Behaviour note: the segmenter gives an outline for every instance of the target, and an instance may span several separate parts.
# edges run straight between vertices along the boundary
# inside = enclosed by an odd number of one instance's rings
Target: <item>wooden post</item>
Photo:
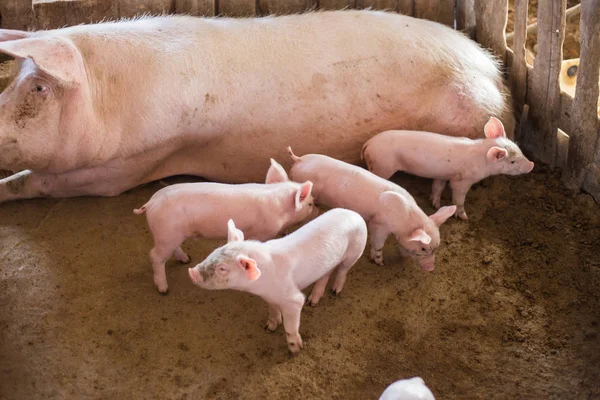
[[[506,53],[506,44],[505,35],[508,13],[508,0],[475,0],[476,36],[476,40],[483,46],[493,50],[502,63],[505,63]]]
[[[454,0],[415,0],[414,5],[414,16],[418,18],[427,19],[442,23],[451,27],[454,27]]]
[[[515,0],[515,36],[514,53],[510,70],[509,81],[509,85],[511,89],[516,115],[520,115],[522,111],[525,101],[527,86],[527,67],[525,57],[526,27],[528,14],[528,0]]]
[[[456,29],[464,32],[473,39],[475,36],[476,21],[475,17],[474,0],[456,0]]]
[[[557,148],[557,130],[560,117],[560,89],[559,78],[562,62],[562,50],[565,28],[565,20],[566,0],[550,0],[546,7],[538,7],[538,53],[536,57],[533,72],[527,94],[530,106],[530,114],[538,129],[533,141],[537,145],[538,157],[544,162],[553,167],[555,164]]]
[[[175,0],[175,12],[179,14],[187,14],[195,16],[215,16],[215,0]]]
[[[564,178],[565,184],[572,189],[578,189],[584,182],[586,172],[593,172],[599,169],[597,165],[594,169],[593,160],[600,129],[597,113],[599,90],[600,60],[600,7],[596,0],[582,0],[580,28],[581,36],[581,51],[576,90],[572,108],[572,128],[570,134],[567,168]],[[595,183],[593,178],[600,181],[600,174],[591,173],[591,177],[586,180],[586,185],[591,185]],[[598,151],[600,160],[600,148]],[[596,187],[600,186],[596,181]]]

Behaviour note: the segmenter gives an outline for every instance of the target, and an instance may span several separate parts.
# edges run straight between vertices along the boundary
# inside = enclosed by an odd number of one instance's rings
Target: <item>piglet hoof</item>
[[[459,218],[460,219],[465,221],[469,219],[468,218],[466,212],[464,210],[460,211],[457,210],[456,214],[455,212],[455,217]]]
[[[300,335],[296,335],[298,336],[292,340],[288,335],[288,348],[290,352],[291,352],[293,356],[297,356],[300,352],[303,347],[303,343],[301,338]]]
[[[169,294],[169,288],[165,288],[167,289],[161,290],[159,288],[159,294],[163,296],[165,296]]]
[[[180,263],[185,264],[189,264],[191,261],[191,259],[188,255],[186,259],[179,260]]]
[[[276,331],[278,325],[277,323],[272,321],[268,321],[266,325],[264,326],[264,330],[269,333],[272,333]]]
[[[439,199],[435,199],[432,195],[430,198],[431,203],[435,209],[439,209],[441,206],[441,200]]]
[[[320,299],[319,297],[314,296],[314,298],[312,294],[307,298],[306,303],[307,305],[308,303],[311,307],[315,307],[318,303]]]

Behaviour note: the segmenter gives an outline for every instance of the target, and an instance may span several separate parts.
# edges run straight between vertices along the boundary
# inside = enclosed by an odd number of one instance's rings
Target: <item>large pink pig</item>
[[[513,121],[497,62],[477,44],[460,33],[438,23],[387,12],[348,10],[273,17],[236,19],[165,16],[33,32],[0,30],[0,52],[14,56],[18,61],[13,81],[0,96],[0,169],[25,172],[0,181],[0,201],[46,196],[63,197],[87,195],[114,196],[135,186],[171,175],[188,174],[228,183],[260,182],[268,159],[285,157],[285,144],[293,144],[298,151],[321,153],[357,164],[361,146],[376,133],[392,129],[426,130],[453,135],[480,136],[489,115],[496,115],[512,125]]]
[[[324,293],[330,275],[336,270],[336,278],[331,290],[337,295],[342,291],[349,270],[361,256],[364,251],[367,239],[367,227],[362,217],[353,211],[333,208],[285,237],[264,243],[258,241],[244,240],[244,233],[235,227],[233,220],[228,222],[228,243],[214,251],[201,263],[189,269],[189,275],[193,283],[201,287],[214,290],[225,289],[233,289],[245,291],[259,296],[267,302],[269,307],[269,316],[266,329],[273,332],[283,320],[289,350],[295,354],[299,353],[303,345],[302,339],[299,333],[300,317],[305,298],[301,290],[315,283],[308,301],[315,306]]]
[[[456,211],[456,206],[442,207],[432,216],[427,216],[417,204],[412,196],[403,188],[391,182],[381,178],[364,169],[324,155],[316,154],[308,154],[298,158],[288,146],[288,151],[294,163],[290,171],[291,179],[310,179],[313,184],[313,195],[315,202],[331,207],[346,208],[357,212],[364,218],[368,225],[371,246],[370,257],[376,264],[383,265],[383,248],[388,235],[393,234],[400,245],[403,253],[407,254],[426,271],[434,271],[435,253],[440,243],[439,227]]]
[[[472,140],[468,138],[452,137],[428,132],[408,131],[386,131],[375,136],[364,144],[361,155],[366,162],[370,171],[380,177],[388,179],[397,171],[402,171],[423,177],[434,179],[430,198],[436,209],[440,207],[443,189],[449,180],[452,189],[453,203],[457,206],[456,215],[463,220],[468,220],[464,207],[466,195],[472,185],[489,176],[500,174],[517,175],[529,173],[535,164],[527,159],[516,144],[508,139],[502,122],[492,116],[484,127],[485,139]]]
[[[165,270],[165,262],[173,255],[179,262],[188,263],[190,259],[180,246],[188,237],[200,237],[212,239],[227,237],[226,222],[233,217],[240,227],[250,239],[267,240],[274,238],[287,228],[309,218],[318,216],[318,208],[314,206],[311,194],[312,184],[309,180],[302,184],[289,181],[286,171],[271,158],[271,165],[268,171],[265,184],[243,184],[237,185],[213,183],[209,182],[175,184],[162,189],[155,193],[148,202],[139,209],[133,211],[137,214],[146,213],[147,220],[154,239],[154,246],[150,252],[154,275],[154,282],[161,294],[168,294],[168,288]]]

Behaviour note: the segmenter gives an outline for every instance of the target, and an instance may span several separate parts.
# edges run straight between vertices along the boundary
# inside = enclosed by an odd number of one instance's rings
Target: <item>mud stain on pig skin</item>
[[[30,93],[25,98],[22,103],[18,105],[16,110],[14,114],[14,120],[17,126],[22,129],[26,126],[28,120],[35,118],[38,115],[39,111],[38,107],[35,103],[34,99]]]
[[[20,193],[24,186],[28,178],[28,176],[21,176],[17,178],[12,180],[11,180],[6,183],[6,186],[10,193],[15,194],[16,194]]]

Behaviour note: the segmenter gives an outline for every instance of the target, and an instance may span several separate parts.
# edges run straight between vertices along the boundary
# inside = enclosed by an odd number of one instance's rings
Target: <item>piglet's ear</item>
[[[494,146],[488,150],[486,157],[487,157],[488,162],[492,163],[500,161],[508,156],[508,152],[506,149],[499,147]]]
[[[489,139],[493,139],[501,137],[506,137],[506,133],[503,125],[501,121],[494,117],[490,117],[490,118],[484,127],[484,132],[485,136]]]
[[[199,271],[195,268],[188,268],[188,273],[191,280],[194,284],[198,284],[202,282],[203,282],[202,276]]]
[[[81,82],[84,80],[85,72],[81,55],[79,51],[72,42],[67,39],[55,37],[56,38],[33,38],[0,42],[0,52],[22,59],[31,58],[37,67],[43,72],[65,83],[70,84]]]
[[[16,30],[0,29],[0,42],[15,40],[22,39],[30,37],[32,33],[26,31]]]
[[[229,219],[227,224],[228,230],[228,243],[231,242],[239,242],[244,240],[244,235],[242,231],[236,228],[233,220]]]
[[[295,198],[295,210],[300,211],[310,195],[312,191],[313,184],[311,181],[307,181],[300,186],[300,188],[296,191]]]
[[[285,182],[289,181],[289,178],[285,170],[281,165],[271,158],[270,161],[271,165],[267,173],[266,179],[265,183],[267,184]]]
[[[262,272],[258,269],[256,261],[253,259],[239,254],[236,258],[236,262],[238,266],[244,270],[247,277],[249,281],[254,281],[258,279]]]
[[[409,238],[409,241],[416,241],[421,242],[427,245],[431,242],[431,238],[423,229],[419,228],[412,232]]]
[[[442,225],[445,221],[453,215],[455,214],[457,206],[453,205],[451,206],[446,206],[442,207],[435,213],[430,216],[434,223],[438,226]]]

